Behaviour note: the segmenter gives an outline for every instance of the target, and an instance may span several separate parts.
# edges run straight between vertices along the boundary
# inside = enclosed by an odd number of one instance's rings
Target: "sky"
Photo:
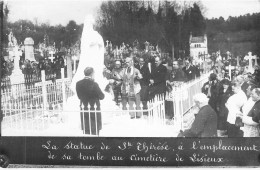
[[[27,19],[35,22],[36,17],[39,24],[48,22],[52,25],[56,25],[60,24],[65,25],[71,20],[75,20],[78,25],[84,22],[84,18],[87,14],[91,14],[96,15],[96,12],[101,3],[106,0],[42,0],[4,0],[5,3],[7,3],[10,10],[9,19],[12,22],[16,21],[20,19]],[[260,12],[260,0],[200,0],[205,7],[206,8],[205,17],[210,19],[213,18],[219,18],[221,15],[225,20],[230,16],[238,16],[250,13],[250,14]],[[178,1],[184,1],[180,0]]]

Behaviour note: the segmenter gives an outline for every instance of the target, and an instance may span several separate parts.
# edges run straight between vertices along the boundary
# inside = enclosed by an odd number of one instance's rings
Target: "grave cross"
[[[252,52],[249,52],[248,55],[246,55],[244,59],[247,60],[249,60],[248,72],[249,70],[252,74],[253,72],[252,59],[253,59]]]
[[[234,69],[236,68],[230,64],[232,63],[230,62],[228,67],[230,80],[231,82],[231,75],[232,77],[231,70]]]
[[[51,59],[51,61],[52,63],[55,57],[53,56],[54,52],[52,51],[49,52],[49,53],[51,56],[47,58]]]
[[[106,47],[108,47],[108,45],[109,41],[107,39],[106,44],[107,42]]]

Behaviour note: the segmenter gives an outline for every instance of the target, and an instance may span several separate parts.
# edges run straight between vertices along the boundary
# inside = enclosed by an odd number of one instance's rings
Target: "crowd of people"
[[[180,136],[205,137],[223,136],[234,137],[248,137],[259,136],[259,123],[260,113],[259,106],[260,95],[259,91],[260,89],[258,77],[260,77],[258,68],[256,68],[254,74],[248,72],[244,69],[236,70],[232,71],[232,82],[230,79],[228,71],[223,67],[219,69],[213,67],[214,73],[210,74],[208,81],[202,86],[200,95],[195,97],[194,103],[197,110],[195,120],[189,130],[181,133]],[[136,109],[140,109],[140,103],[142,103],[143,108],[147,110],[147,102],[157,94],[165,94],[166,90],[171,91],[173,86],[178,85],[199,77],[202,70],[198,66],[193,64],[193,62],[190,58],[184,59],[184,66],[180,65],[180,61],[176,60],[172,61],[171,66],[167,63],[163,62],[159,56],[155,56],[153,62],[148,62],[142,57],[136,59],[133,55],[129,55],[124,62],[121,60],[115,60],[115,66],[108,76],[109,84],[112,88],[114,93],[116,104],[122,103],[124,110],[127,102],[132,110],[135,103]],[[173,118],[173,106],[172,101],[165,101],[166,118],[170,119]],[[132,113],[131,118],[140,118],[141,114],[133,115]]]
[[[113,68],[105,71],[107,77],[109,81],[109,85],[113,91],[115,101],[118,105],[122,103],[124,109],[126,109],[126,104],[129,103],[130,110],[135,109],[140,109],[140,105],[142,102],[142,109],[147,110],[147,102],[152,99],[159,94],[164,94],[165,96],[166,91],[171,91],[173,86],[192,80],[200,76],[201,71],[199,67],[192,64],[192,60],[189,58],[185,59],[185,65],[183,68],[179,60],[169,61],[171,60],[164,60],[159,56],[154,56],[153,58],[137,57],[132,53],[123,60],[115,60],[113,64]],[[173,105],[171,101],[166,101],[166,115],[169,120],[173,117]],[[137,115],[131,115],[131,118],[140,118],[141,116],[138,112]],[[132,108],[135,103],[136,108]]]
[[[254,73],[252,74],[249,72],[245,72],[238,74],[232,78],[231,82],[228,76],[218,75],[214,73],[211,73],[207,82],[203,86],[200,94],[194,96],[194,100],[196,109],[195,114],[195,119],[191,126],[191,128],[180,133],[179,136],[192,137],[217,137],[215,136],[224,137],[224,136],[231,137],[259,137],[260,135],[259,125],[260,121],[260,84],[259,80],[260,74],[260,69],[256,68]]]

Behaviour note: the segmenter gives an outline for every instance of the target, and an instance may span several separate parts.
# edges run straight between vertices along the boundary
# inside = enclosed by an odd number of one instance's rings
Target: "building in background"
[[[190,56],[194,59],[198,59],[202,57],[202,61],[204,58],[204,54],[205,56],[206,57],[207,57],[208,51],[207,40],[207,36],[205,33],[204,36],[193,37],[191,32],[190,34],[189,42],[190,46]]]

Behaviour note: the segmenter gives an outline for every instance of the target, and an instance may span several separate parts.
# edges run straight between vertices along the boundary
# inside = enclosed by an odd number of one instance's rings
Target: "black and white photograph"
[[[181,140],[192,139],[202,139],[216,140],[220,149],[222,145],[221,139],[242,140],[253,137],[260,137],[260,0],[137,0],[133,1],[91,0],[1,0],[1,16],[1,124],[0,133],[2,137],[64,137],[94,139],[102,138],[143,139],[149,138]],[[165,143],[151,144],[150,149],[167,150],[171,147]],[[168,162],[161,156],[150,154],[149,160],[161,160],[158,162]],[[55,147],[47,140],[43,148],[48,150]],[[132,154],[129,160],[145,159]],[[250,151],[260,151],[260,146],[254,145]],[[64,147],[76,147],[72,142]],[[49,153],[48,159],[56,158]],[[225,160],[215,158],[213,162]],[[230,162],[223,165],[237,165]],[[189,160],[195,160],[198,156],[194,156]],[[129,143],[123,147],[132,147]],[[79,158],[88,158],[80,154]],[[103,142],[101,148],[106,148]],[[196,148],[193,141],[192,148]],[[201,156],[204,161],[206,156]]]

